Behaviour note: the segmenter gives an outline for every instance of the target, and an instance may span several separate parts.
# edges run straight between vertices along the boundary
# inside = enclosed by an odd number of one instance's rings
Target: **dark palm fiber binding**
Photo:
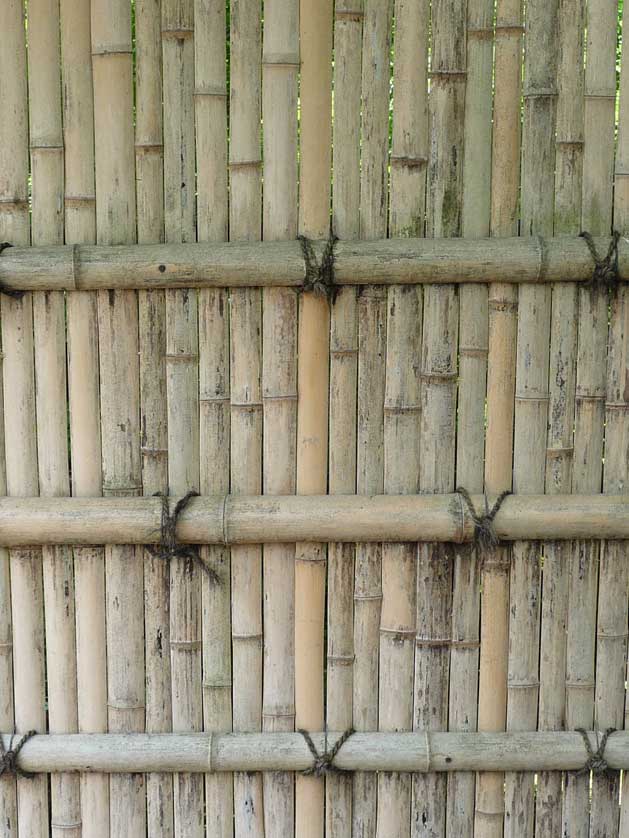
[[[598,253],[594,241],[590,233],[586,231],[582,231],[579,236],[584,239],[586,243],[595,265],[591,279],[588,283],[588,286],[594,288],[603,288],[609,291],[617,288],[619,281],[618,250],[618,244],[620,237],[620,233],[614,230],[606,255],[602,258]]]
[[[21,737],[14,747],[15,734],[11,736],[8,751],[5,747],[2,737],[0,735],[0,777],[4,775],[10,775],[22,777],[28,779],[32,779],[35,775],[21,769],[18,763],[18,757],[21,750],[28,740],[36,735],[36,730],[31,730]]]
[[[608,739],[616,730],[614,727],[608,727],[600,739],[598,730],[595,732],[597,748],[594,752],[589,737],[585,729],[577,727],[576,732],[581,734],[586,750],[588,759],[584,766],[576,772],[579,775],[588,773],[591,771],[596,775],[603,775],[612,771],[607,762],[604,755]]]
[[[194,564],[198,565],[208,577],[212,584],[218,584],[220,580],[216,572],[205,564],[200,555],[197,548],[179,543],[177,539],[176,531],[178,518],[180,514],[186,507],[192,498],[199,496],[197,491],[191,491],[178,501],[171,516],[168,497],[160,492],[154,494],[155,497],[160,497],[162,501],[160,542],[157,546],[149,545],[145,547],[153,557],[162,560],[169,561],[174,558],[182,558],[186,560],[187,570],[191,570]]]
[[[480,516],[477,512],[471,498],[467,490],[463,487],[458,487],[456,491],[465,501],[475,527],[474,534],[474,543],[479,546],[482,550],[487,551],[493,550],[498,547],[500,541],[496,533],[494,525],[494,520],[506,497],[512,494],[509,490],[501,492],[491,509],[489,507],[487,495],[485,495],[485,513]]]
[[[306,292],[312,292],[317,295],[326,297],[330,304],[334,303],[339,290],[334,278],[334,249],[338,239],[331,231],[322,256],[321,264],[317,263],[316,255],[311,241],[305,236],[299,234],[298,239],[300,243],[305,264],[306,273],[302,290]]]
[[[355,732],[353,728],[348,728],[331,748],[328,749],[326,744],[326,749],[323,753],[319,753],[316,748],[308,731],[301,729],[298,731],[303,737],[314,760],[313,765],[301,772],[304,776],[322,777],[329,773],[344,773],[344,770],[334,765],[334,760],[341,749],[347,741]]]
[[[4,287],[0,283],[0,292],[5,294],[16,299],[21,299],[24,295],[25,292],[21,291],[14,290],[8,289]],[[0,242],[0,255],[6,249],[10,248],[14,245],[8,242]]]

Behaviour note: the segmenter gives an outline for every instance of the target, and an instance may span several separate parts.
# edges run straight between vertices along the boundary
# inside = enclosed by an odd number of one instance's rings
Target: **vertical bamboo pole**
[[[198,240],[203,241],[226,240],[228,225],[227,156],[226,26],[225,2],[195,0],[195,105],[197,160],[197,194]],[[200,477],[201,494],[228,494],[230,486],[229,294],[226,289],[203,289],[199,293]],[[202,556],[221,581],[212,586],[204,573],[202,581],[203,695],[203,721],[205,730],[230,732],[232,728],[231,583],[230,555],[228,547],[207,547]],[[210,774],[205,777],[206,814],[206,835],[231,838],[233,831],[233,780],[230,775]]]
[[[623,287],[612,305],[608,359],[607,408],[607,438],[626,450],[627,442],[622,436],[626,429],[626,397],[620,382],[626,381],[628,361],[627,348],[629,337],[629,302],[626,291]],[[629,169],[627,133],[629,126],[628,118],[629,112],[629,41],[624,38],[622,48],[618,129],[618,141],[615,166],[614,201],[614,224],[616,229],[625,232],[629,229],[629,197],[627,173]],[[619,835],[623,836],[629,833],[629,776],[625,771],[622,782]],[[623,6],[623,26],[629,27],[629,16]],[[618,475],[620,485],[626,485],[627,476],[621,471]],[[624,728],[627,729],[629,708],[625,703]],[[619,549],[627,551],[626,541]]]
[[[464,237],[487,236],[490,230],[493,38],[493,1],[475,0],[467,6],[467,80],[465,96],[463,182],[461,229]],[[480,493],[483,488],[483,472],[488,333],[488,296],[486,286],[464,285],[459,288],[460,321],[456,484]],[[475,548],[456,548],[454,560],[450,665],[449,730],[475,730],[477,725],[478,646],[480,609],[480,558]],[[473,836],[475,775],[461,772],[448,775],[446,834],[453,836]]]
[[[164,188],[162,108],[161,4],[142,0],[136,6],[135,30],[136,36],[136,109],[135,142],[138,242],[143,243],[164,241]],[[141,445],[143,493],[147,495],[168,491],[167,404],[165,366],[164,357],[166,353],[165,291],[158,290],[138,293],[139,321]],[[172,730],[172,705],[170,655],[170,605],[168,596],[169,572],[168,564],[144,550],[144,622],[146,677],[146,730],[152,732],[168,732]],[[147,834],[168,838],[173,835],[173,780],[170,774],[146,774]]]
[[[259,240],[261,219],[260,134],[261,81],[260,49],[261,29],[259,0],[233,2],[230,9],[230,239]],[[259,493],[262,486],[261,289],[233,289],[231,293],[230,320],[231,467],[231,493]],[[238,731],[260,731],[262,722],[262,547],[255,545],[231,549],[233,692],[233,730]],[[234,777],[234,838],[246,836],[261,838],[264,834],[262,774],[236,773]]]
[[[396,33],[395,45],[393,143],[391,163],[390,229],[392,236],[422,235],[424,230],[425,193],[428,131],[427,118],[427,82],[428,6],[423,3],[410,3],[398,0],[395,7]],[[384,428],[384,492],[417,492],[419,481],[420,381],[417,359],[421,354],[422,293],[420,288],[391,287],[388,291],[388,307]],[[385,730],[411,730],[413,722],[413,686],[416,622],[416,544],[383,545],[382,584],[383,597],[380,636],[379,728]],[[379,774],[377,835],[410,835],[411,776],[407,774]]]
[[[516,234],[519,184],[521,59],[522,35],[520,0],[499,0],[496,8],[493,137],[492,144],[491,235],[505,236]],[[487,423],[485,453],[485,491],[494,494],[511,488],[513,441],[517,309],[517,289],[512,286],[490,284],[488,294],[489,323],[487,385]],[[509,582],[509,549],[503,547],[484,559],[481,577],[481,639],[479,673],[478,726],[479,731],[504,730],[506,722]],[[474,834],[480,838],[498,838],[502,837],[504,808],[503,777],[499,774],[480,773],[477,778]]]
[[[526,33],[521,201],[521,231],[526,235],[553,233],[556,93],[556,65],[554,60],[557,22],[557,3],[530,2],[526,8]],[[517,346],[514,453],[514,490],[522,493],[541,492],[544,488],[546,466],[551,288],[520,288]],[[508,730],[533,730],[537,724],[539,650],[540,544],[518,541],[512,548],[510,604],[507,724]],[[533,773],[511,774],[505,776],[505,836],[533,836],[535,808]]]
[[[194,27],[194,6],[192,0],[162,0],[162,52],[163,56],[164,124],[165,241],[182,242],[195,240]],[[166,368],[168,415],[168,471],[169,493],[180,496],[191,490],[199,490],[198,294],[194,290],[166,290]],[[173,732],[202,730],[202,682],[200,570],[181,559],[170,562],[170,647],[172,686],[172,714]],[[203,833],[203,778],[199,775],[181,773],[174,776],[174,831],[176,836],[199,838]]]
[[[0,238],[22,245],[30,244],[30,220],[27,196],[29,169],[28,146],[28,126],[24,8],[18,0],[11,0],[0,7],[0,24],[3,34],[0,50],[0,69],[4,92],[0,104]],[[32,609],[42,606],[41,595],[28,605],[26,615],[19,614],[20,625],[13,626],[11,577],[14,568],[36,572],[37,556],[30,561],[24,551],[8,551],[4,548],[0,553],[0,705],[1,721],[7,730],[13,730],[16,724],[27,726],[17,728],[25,733],[31,720],[22,716],[32,708],[24,706],[25,701],[37,700],[37,694],[24,695],[25,685],[23,677],[14,677],[14,664],[20,660],[17,653],[23,653],[24,633]],[[21,461],[15,459],[16,434],[20,433],[20,420],[17,428],[10,425],[17,397],[29,398],[27,382],[21,380],[18,355],[11,357],[6,354],[15,338],[4,329],[13,322],[14,312],[18,314],[17,328],[24,327],[31,302],[29,294],[19,302],[2,296],[3,385],[2,436],[2,494],[8,494],[20,475]],[[15,838],[18,833],[18,805],[16,779],[5,774],[0,780],[0,835],[4,838]],[[40,662],[27,656],[25,666],[29,670]],[[17,375],[20,388],[17,392],[8,389]],[[4,411],[5,394],[14,406]],[[35,443],[31,440],[31,453]]]
[[[613,176],[615,143],[617,4],[594,1],[587,5],[587,33],[585,83],[583,207],[582,227],[594,234],[610,233],[613,207]],[[627,600],[628,577],[623,545],[599,544],[600,557],[596,638],[596,661],[594,719],[596,728],[619,727],[623,721],[626,666]],[[620,371],[615,367],[618,351],[606,362],[608,336],[609,304],[606,292],[588,296],[589,310],[581,297],[582,311],[593,334],[592,342],[596,379],[595,388],[585,393],[577,383],[577,398],[581,397],[581,411],[587,406],[593,411],[597,439],[601,438],[606,417],[611,419],[614,409],[605,412],[605,400],[615,404],[614,379]],[[591,838],[617,833],[619,823],[619,777],[593,775],[590,827]],[[602,491],[614,492],[626,477],[624,465],[626,445],[616,426],[608,426],[605,436],[605,469]],[[613,307],[610,325],[610,348],[615,349],[624,337],[624,306]],[[590,452],[595,456],[600,490],[601,466],[597,448]],[[582,399],[583,395],[596,395],[596,401]],[[577,432],[581,415],[577,411]]]
[[[300,94],[300,182],[299,227],[302,234],[313,238],[324,238],[330,226],[332,25],[333,0],[301,0],[299,16],[301,55]],[[296,489],[299,494],[325,494],[327,489],[330,307],[325,298],[310,294],[301,296],[299,301],[298,366],[297,461]],[[326,550],[324,544],[297,544],[295,572],[295,726],[311,730],[321,729],[324,722],[324,689],[323,658],[325,611]],[[324,783],[322,778],[297,776],[295,783],[295,835],[315,837],[324,835]]]
[[[59,33],[59,5],[45,1],[29,3],[29,49],[28,56],[29,102],[32,184],[32,240],[35,245],[63,244],[63,212],[64,200],[62,112],[61,103],[61,63]],[[69,494],[66,381],[65,300],[62,292],[44,292],[34,296],[33,301],[38,476],[41,495],[63,496]],[[78,725],[73,561],[71,549],[63,547],[42,547],[42,560],[46,635],[47,693],[49,730],[56,733],[76,732]],[[81,829],[79,789],[79,779],[75,774],[51,774],[50,826],[52,834],[79,834]]]
[[[583,0],[559,1],[558,20],[557,122],[556,126],[554,234],[575,234],[580,228],[583,139]],[[558,283],[551,290],[548,433],[546,459],[546,493],[570,492],[572,484],[574,407],[577,340],[577,290],[573,284]],[[563,729],[565,722],[566,633],[570,545],[562,542],[547,542],[544,546],[541,616],[540,683],[538,725],[540,729]],[[561,833],[562,777],[559,772],[542,772],[537,779],[535,830],[537,838],[548,838]]]
[[[340,238],[349,239],[359,237],[361,81],[363,2],[335,3],[334,45],[333,193],[332,197],[333,229]],[[329,493],[352,493],[356,492],[357,297],[355,288],[345,287],[340,290],[331,313],[330,354],[329,440]],[[353,627],[354,545],[333,543],[328,545],[327,660],[327,724],[330,729],[347,730],[353,723],[352,701],[353,689]],[[326,834],[334,838],[350,838],[352,824],[352,776],[332,775],[326,779]]]
[[[388,110],[389,102],[391,22],[393,5],[391,1],[380,3],[365,0],[364,10],[361,77],[362,97],[360,192],[360,237],[369,239],[386,236],[387,220]],[[386,290],[378,287],[361,288],[358,303],[357,493],[383,492],[384,468],[384,413],[386,330]],[[354,593],[354,628],[353,723],[357,730],[376,729],[378,724],[379,631],[382,599],[381,546],[377,544],[360,544],[356,546]],[[364,836],[375,836],[377,809],[377,781],[374,776],[358,771],[353,778],[352,834],[361,831]]]
[[[133,116],[133,90],[130,7],[120,0],[113,4],[92,0],[92,41],[94,92],[97,219],[97,241],[104,244],[133,242],[135,238],[135,194]],[[103,494],[137,495],[141,492],[139,405],[138,316],[136,294],[128,291],[105,291],[98,294]],[[110,732],[143,731],[145,722],[143,599],[143,579],[142,550],[128,546],[112,546],[105,551],[107,585],[106,590],[108,724]],[[123,831],[130,836],[144,836],[146,828],[144,775],[134,774],[110,776],[110,827],[112,835]]]
[[[90,19],[90,3],[86,0],[63,0],[60,10],[65,161],[65,238],[67,244],[94,243],[96,234],[94,163],[94,125]],[[102,492],[97,297],[95,293],[73,292],[66,295],[68,360],[68,393],[70,424],[70,447],[72,466],[72,493],[76,496],[99,496]],[[107,728],[107,702],[104,550],[100,548],[74,548],[74,573],[76,628],[78,728],[82,732],[105,732]],[[109,838],[109,778],[103,774],[87,773],[81,776],[81,816],[83,835],[87,838]]]
[[[465,3],[438,0],[432,7],[431,28],[432,34],[430,108],[430,154],[428,165],[427,234],[434,236],[461,235],[463,142],[466,78]],[[450,491],[454,489],[456,436],[456,393],[458,326],[458,298],[453,286],[443,285],[425,289],[422,359],[422,426],[420,456],[420,492]],[[415,686],[414,729],[446,729],[448,722],[448,699],[450,652],[448,644],[433,643],[448,637],[451,631],[453,550],[421,544],[418,549],[417,588],[417,648],[415,658]],[[445,834],[447,778],[432,774],[414,777],[412,818],[416,835]]]

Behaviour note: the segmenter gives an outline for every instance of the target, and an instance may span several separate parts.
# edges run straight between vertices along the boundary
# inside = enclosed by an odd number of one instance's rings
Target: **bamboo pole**
[[[224,240],[227,236],[229,211],[227,173],[226,12],[224,2],[202,2],[195,0],[195,112],[197,159],[197,234],[200,241]],[[228,492],[230,482],[229,295],[224,289],[199,291],[199,399],[200,421],[200,490],[204,493]],[[203,725],[205,730],[232,731],[231,567],[229,550],[224,547],[207,547],[202,556],[219,578],[219,585],[212,585],[204,573],[202,580],[203,697]],[[219,777],[208,775],[205,779],[206,835],[230,838],[233,834],[233,778],[228,776]]]
[[[334,90],[332,228],[341,239],[355,239],[359,236],[361,84],[363,0],[335,2],[334,16]],[[330,336],[329,455],[329,494],[354,493],[356,489],[357,378],[358,353],[357,338],[357,297],[355,288],[341,288],[331,312]],[[335,542],[328,544],[327,616],[327,677],[326,726],[346,730],[353,725],[353,633],[354,545]],[[353,777],[330,775],[326,780],[326,834],[332,838],[351,838]]]
[[[135,241],[136,221],[133,120],[133,79],[130,8],[121,0],[113,5],[97,0],[91,6],[95,128],[95,157],[98,242],[106,244],[129,243]],[[98,298],[101,433],[102,437],[103,494],[135,496],[141,492],[139,405],[138,315],[136,294],[129,291],[100,292]],[[106,579],[107,675],[108,727],[111,732],[143,731],[145,723],[143,593],[143,566],[139,553],[132,545],[107,547],[105,554]],[[142,774],[110,779],[110,828],[112,835],[123,831],[131,837],[144,835],[146,828],[145,782]]]
[[[584,118],[584,161],[582,227],[593,233],[609,233],[612,224],[616,91],[616,58],[618,15],[616,4],[595,1],[587,4],[587,29]],[[621,462],[625,456],[626,444],[623,433],[604,424],[614,409],[605,411],[606,401],[614,404],[614,379],[624,372],[624,365],[617,367],[617,341],[625,342],[622,294],[619,308],[612,306],[612,320],[609,316],[609,300],[604,292],[588,295],[581,291],[580,344],[583,339],[583,326],[592,332],[593,377],[586,392],[577,372],[577,416],[575,435],[579,432],[579,420],[585,421],[580,430],[586,432],[590,419],[583,414],[592,412],[596,444],[605,432],[603,490],[608,493],[625,480],[626,471]],[[598,606],[596,625],[594,716],[596,726],[620,726],[624,716],[627,638],[627,613],[629,578],[626,568],[625,551],[622,545],[608,547],[601,543],[599,550]],[[617,833],[619,825],[619,778],[604,778],[593,775],[589,836],[596,838]],[[592,457],[600,487],[602,463],[598,457],[598,446],[585,449],[586,457]],[[608,355],[607,345],[616,350],[616,357]],[[583,399],[585,395],[595,395],[597,400]]]
[[[302,736],[296,732],[281,733],[93,734],[39,735],[31,739],[20,752],[20,764],[28,771],[105,771],[115,774],[144,771],[167,772],[302,771],[312,766],[313,759]],[[500,774],[504,771],[574,771],[580,769],[588,759],[582,735],[575,732],[542,732],[460,733],[454,732],[357,732],[345,743],[335,759],[335,765],[343,771],[428,773],[483,770]],[[619,731],[608,739],[604,757],[612,771],[629,769],[629,732]],[[314,746],[320,751],[325,747],[326,732],[312,732]],[[328,743],[334,743],[342,732],[328,731]],[[595,730],[587,733],[591,745],[596,745]],[[9,734],[2,734],[4,743],[8,744]]]
[[[553,228],[556,96],[556,72],[555,51],[558,5],[554,0],[550,3],[530,2],[526,8],[526,17],[521,186],[521,230],[526,234],[551,234]],[[551,286],[520,288],[519,297],[516,375],[513,486],[515,491],[525,493],[543,491],[545,482],[548,415],[550,321],[551,317]],[[540,545],[531,541],[514,543],[510,571],[507,730],[536,729],[539,691],[540,577]],[[533,836],[535,813],[534,774],[506,774],[505,779],[505,836]]]
[[[170,242],[194,241],[196,236],[195,219],[194,0],[162,0],[162,38],[164,110],[168,118],[164,121],[164,159],[165,237]],[[169,492],[182,495],[199,487],[199,384],[198,295],[193,289],[166,291],[166,366],[168,429],[168,476]],[[172,724],[174,732],[201,731],[203,722],[201,631],[202,610],[200,570],[182,558],[170,563],[170,647],[172,690]],[[201,838],[204,831],[204,786],[202,778],[180,773],[173,778],[174,834],[183,838]]]
[[[299,18],[301,59],[300,82],[300,164],[299,227],[301,234],[311,238],[324,238],[330,226],[332,31],[333,0],[300,0]],[[296,491],[300,494],[319,494],[327,491],[330,310],[328,299],[311,294],[304,294],[299,299],[297,436]],[[296,544],[295,576],[295,723],[297,728],[316,729],[324,726],[324,683],[323,660],[325,612],[326,546],[322,544]],[[295,835],[316,838],[324,835],[324,783],[322,778],[297,776],[295,780]]]
[[[490,233],[493,34],[494,3],[483,0],[467,3],[467,80],[465,93],[463,183],[461,229],[463,236],[486,236]],[[472,491],[482,491],[483,485],[484,437],[488,339],[488,289],[464,284],[459,290],[459,360],[456,483]],[[451,636],[455,643],[450,650],[449,726],[450,730],[475,730],[477,725],[478,645],[480,613],[480,558],[476,550],[465,548],[454,553]],[[455,774],[448,775],[447,787],[446,836],[469,838],[473,835],[475,783],[474,774]]]
[[[428,7],[423,3],[409,3],[399,0],[395,5],[396,37],[395,43],[393,140],[391,162],[390,233],[395,236],[421,235],[424,231],[425,195],[428,131],[427,96]],[[384,488],[386,492],[417,492],[419,484],[420,388],[419,368],[415,359],[421,357],[422,289],[392,286],[388,291],[386,368],[384,415]],[[411,730],[413,725],[413,687],[416,621],[416,543],[382,546],[382,586],[383,595],[380,634],[379,729],[384,730]],[[377,836],[395,835],[410,835],[411,776],[380,774],[378,781]]]
[[[0,237],[18,244],[28,245],[30,241],[30,219],[27,199],[29,166],[28,155],[28,126],[24,8],[18,0],[13,0],[0,6],[0,24],[3,34],[0,50],[0,72],[6,88],[0,101]],[[14,632],[12,610],[11,566],[19,562],[15,554],[3,549],[0,554],[0,721],[4,729],[12,731],[21,713],[14,704],[14,684],[18,687],[20,679],[15,683],[13,670],[17,649],[13,643]],[[18,828],[18,807],[16,779],[5,774],[0,781],[0,809],[3,813],[0,823],[0,835],[4,838],[14,838]],[[4,405],[5,393],[12,401],[16,394],[9,392],[5,382],[7,370],[2,370],[2,406],[0,470],[2,496],[8,493],[8,462],[13,442],[7,443],[6,434],[13,432],[6,426]],[[12,305],[4,296],[1,302],[3,323],[12,317],[13,309],[21,310],[22,306]],[[7,340],[3,329],[2,342],[4,354],[7,347]]]
[[[299,61],[299,6],[297,0],[267,0],[264,9],[262,93],[264,174],[263,207],[263,229],[265,239],[278,240],[295,237],[297,216],[297,89]],[[263,406],[263,491],[268,494],[291,493],[295,491],[297,388],[296,372],[297,334],[297,301],[294,293],[284,289],[265,289],[263,296],[263,348],[262,388]],[[295,720],[295,612],[294,543],[264,547],[263,568],[264,622],[263,702],[263,731],[292,731]],[[264,827],[266,837],[292,835],[294,828],[294,785],[292,775],[277,773],[263,777]]]
[[[495,81],[492,142],[491,234],[500,237],[510,236],[517,232],[517,212],[519,193],[521,55],[522,44],[520,0],[499,0],[496,9],[495,38]],[[511,488],[512,474],[517,308],[517,289],[497,282],[489,286],[488,295],[489,322],[488,326],[487,415],[484,480],[486,492],[500,492]],[[508,633],[509,561],[508,550],[503,548],[483,563],[481,578],[481,610],[479,672],[478,731],[504,730],[506,722]],[[503,777],[481,774],[477,777],[474,833],[477,838],[502,838],[504,810]]]
[[[68,244],[94,243],[96,235],[93,86],[91,56],[90,5],[86,0],[63,0],[60,6],[64,141],[65,149],[65,239]],[[102,493],[97,298],[95,293],[71,292],[66,297],[68,372],[69,436],[72,471],[72,495],[77,496],[97,496]],[[74,557],[78,722],[78,731],[101,733],[107,731],[107,705],[104,553],[102,547],[74,547]],[[84,838],[109,838],[109,778],[103,774],[90,773],[80,776],[81,819]]]
[[[141,1],[136,7],[136,103],[135,148],[137,194],[137,229],[139,243],[164,242],[164,193],[162,100],[161,4]],[[141,445],[143,494],[148,496],[158,492],[168,492],[167,398],[164,359],[166,352],[165,295],[164,290],[142,291],[138,294],[139,325]],[[169,572],[167,564],[144,550],[144,634],[147,732],[165,733],[172,730],[172,707],[170,649],[170,605],[168,596]],[[163,773],[146,775],[147,827],[149,835],[172,838],[174,826],[172,776]]]
[[[301,287],[306,276],[300,243],[291,241],[267,241],[263,243],[233,241],[229,243],[159,244],[108,247],[98,246],[12,248],[4,251],[0,260],[0,280],[8,290],[79,290],[223,287]],[[533,284],[590,282],[593,270],[592,258],[583,239],[564,236],[549,238],[531,236],[520,238],[483,239],[421,239],[403,238],[353,242],[340,240],[335,250],[335,281],[339,286],[465,283]],[[629,243],[622,237],[619,243],[619,279],[629,281]],[[239,166],[232,162],[232,178],[250,169],[258,170],[258,166]],[[595,245],[603,252],[608,248],[609,236],[595,237]],[[314,244],[318,255],[322,255],[324,242]]]
[[[560,1],[558,15],[557,117],[556,121],[554,233],[575,234],[580,227],[583,142],[583,21],[584,5],[582,0]],[[561,284],[552,286],[551,305],[548,425],[546,460],[546,493],[570,492],[572,485],[574,411],[577,343],[577,291],[574,284]],[[538,729],[563,729],[565,725],[566,626],[568,598],[569,544],[553,541],[544,543],[542,583]],[[551,838],[562,831],[562,776],[554,773],[543,773],[537,777],[535,838]]]
[[[230,235],[232,240],[256,240],[260,238],[261,204],[260,118],[261,104],[261,32],[260,7],[257,0],[230,4]],[[230,317],[231,467],[231,490],[235,493],[260,492],[262,485],[262,417],[261,362],[262,302],[259,289],[234,289],[231,293]],[[231,555],[233,684],[233,730],[238,731],[260,731],[262,724],[262,549],[259,545],[232,548]],[[264,838],[264,812],[261,774],[235,773],[234,778],[234,838]]]
[[[32,242],[37,245],[54,245],[63,243],[63,209],[64,203],[60,41],[59,36],[59,4],[33,1],[29,6],[29,45],[28,60],[32,195]],[[42,495],[61,496],[69,494],[67,419],[65,300],[62,292],[42,292],[33,298],[35,381],[36,395],[37,459],[40,491]],[[43,546],[42,551],[46,652],[48,726],[52,733],[73,733],[78,727],[77,688],[73,557],[70,548]],[[76,775],[60,773],[50,777],[50,829],[53,836],[59,834],[78,835],[81,827],[80,794],[79,779]]]

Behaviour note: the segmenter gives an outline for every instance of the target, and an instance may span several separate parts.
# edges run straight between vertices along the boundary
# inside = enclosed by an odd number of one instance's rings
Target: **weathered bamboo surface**
[[[177,531],[181,543],[202,544],[263,544],[301,541],[368,542],[441,542],[462,543],[474,540],[475,526],[468,508],[458,493],[437,495],[411,495],[209,496],[192,498],[179,517]],[[9,547],[46,544],[153,544],[160,542],[161,500],[154,498],[30,498],[0,497],[0,545]],[[494,521],[496,535],[500,540],[596,538],[609,540],[629,538],[629,495],[512,495],[503,504]],[[483,508],[484,495],[471,496],[477,508]]]
[[[90,734],[50,734],[33,737],[20,752],[19,764],[25,771],[40,772],[76,771],[113,773],[156,772],[177,772],[304,771],[312,766],[313,758],[301,733],[268,733]],[[575,732],[517,732],[485,733],[421,731],[417,732],[356,732],[343,745],[334,760],[334,766],[342,771],[430,773],[464,771],[579,771],[588,759],[582,734]],[[629,731],[618,731],[609,738],[605,750],[605,759],[610,771],[629,770]],[[321,754],[341,737],[341,732],[327,731],[310,733],[315,748]],[[589,731],[587,735],[594,749],[601,732]],[[10,744],[10,734],[0,734],[6,747]]]
[[[43,290],[157,289],[164,288],[301,286],[306,275],[300,242],[295,241],[232,241],[108,246],[82,245],[47,247],[14,247],[4,250],[0,259],[0,282],[3,288],[16,291]],[[369,285],[457,283],[525,283],[586,282],[592,279],[594,264],[583,238],[567,236],[548,237],[527,237],[446,239],[400,238],[337,242],[335,250],[334,279],[337,285]],[[619,280],[629,281],[629,239],[621,237],[618,248]],[[597,236],[594,240],[600,252],[605,254],[610,242],[610,237]],[[326,242],[318,240],[312,244],[320,260]]]

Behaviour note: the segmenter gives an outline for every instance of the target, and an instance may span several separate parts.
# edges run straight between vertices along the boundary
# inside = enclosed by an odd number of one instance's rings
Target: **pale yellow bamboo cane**
[[[63,243],[63,208],[64,204],[60,42],[59,37],[59,6],[45,1],[29,4],[29,48],[28,59],[32,194],[32,240],[35,245],[53,245]],[[69,494],[66,376],[65,303],[63,292],[42,292],[33,298],[38,471],[40,492],[44,495],[59,496]],[[48,722],[51,733],[76,733],[78,724],[73,562],[71,549],[63,547],[42,547],[46,646]],[[79,835],[81,821],[79,779],[76,775],[59,773],[50,778],[50,834]]]
[[[195,111],[197,170],[197,233],[199,241],[221,241],[227,237],[229,210],[227,184],[227,123],[225,3],[195,0]],[[228,492],[230,483],[229,295],[225,289],[199,291],[200,484],[201,492]],[[231,579],[230,553],[226,547],[209,547],[204,550],[204,558],[219,579],[219,584],[212,585],[205,574],[202,580],[203,699],[203,729],[229,732],[232,728]],[[205,779],[206,816],[206,835],[218,838],[231,838],[233,831],[233,777],[208,775]]]
[[[264,138],[263,230],[265,239],[295,238],[297,217],[297,80],[299,61],[299,6],[297,0],[267,0],[264,9],[262,100]],[[295,492],[297,305],[295,293],[284,289],[265,289],[263,296],[263,360],[262,383],[264,425],[263,492],[269,494]],[[264,617],[263,730],[291,731],[294,726],[294,633],[295,629],[294,544],[265,546],[263,569]],[[265,836],[289,836],[294,830],[294,785],[292,775],[277,773],[263,777]]]
[[[260,238],[261,208],[260,112],[261,108],[261,33],[260,4],[255,0],[230,4],[230,238],[256,241]],[[231,490],[235,493],[260,492],[262,487],[261,294],[260,289],[234,289],[231,295],[230,319],[231,465]],[[255,545],[247,547],[236,547],[231,550],[233,691],[233,727],[235,731],[261,731],[262,722],[262,547]],[[235,773],[234,778],[234,838],[264,838],[262,775],[253,773]]]
[[[299,228],[302,235],[313,238],[324,238],[330,226],[332,33],[333,3],[329,0],[301,0],[299,16],[301,60],[300,83],[300,171]],[[330,307],[326,298],[306,293],[299,299],[297,453],[296,491],[300,494],[317,494],[327,491]],[[309,730],[324,726],[324,685],[323,662],[325,611],[326,549],[324,544],[297,544],[295,574],[295,726]],[[322,778],[297,776],[295,782],[295,835],[316,838],[324,835],[324,783]]]
[[[495,40],[495,78],[492,151],[491,235],[506,236],[516,233],[519,183],[521,55],[521,5],[518,0],[499,0],[496,9]],[[485,491],[497,493],[511,488],[515,376],[517,289],[500,284],[489,286],[489,324],[487,386],[487,422],[485,452]],[[504,729],[506,723],[508,631],[508,552],[503,548],[483,564],[481,579],[481,611],[479,675],[478,731]],[[479,838],[502,838],[504,811],[503,777],[481,774],[477,778],[474,834]]]
[[[100,243],[130,243],[135,240],[136,218],[133,119],[133,79],[130,8],[121,0],[113,4],[95,0],[91,6],[92,57],[94,89],[97,238]],[[136,294],[128,291],[100,293],[98,299],[101,427],[104,494],[135,495],[141,493],[141,477],[139,412],[138,315]],[[143,730],[145,722],[143,583],[142,552],[131,546],[115,546],[106,549],[106,595],[108,726],[111,731]],[[130,836],[144,836],[146,828],[146,808],[144,775],[110,778],[110,829],[113,836],[123,831]]]
[[[136,97],[135,152],[137,192],[137,226],[139,243],[164,242],[164,178],[163,163],[161,9],[159,3],[142,0],[136,6]],[[144,495],[168,491],[166,379],[164,373],[164,357],[166,350],[165,291],[139,292],[140,409],[141,423],[142,483]],[[146,679],[146,731],[167,732],[172,730],[172,715],[169,600],[165,593],[168,589],[169,573],[168,564],[144,551],[144,636]],[[148,835],[169,838],[173,833],[173,779],[169,774],[147,774],[146,781]]]
[[[6,89],[0,103],[0,238],[22,245],[30,244],[30,221],[27,197],[29,168],[28,151],[28,124],[24,19],[24,6],[17,0],[11,0],[0,7],[0,26],[4,35],[0,44],[0,70]],[[15,554],[3,549],[0,553],[0,720],[7,730],[13,730],[16,723],[24,724],[20,711],[14,705],[14,694],[19,700],[23,697],[14,692],[14,676],[13,669],[16,650],[13,646],[11,568],[16,562]],[[18,809],[16,779],[5,774],[0,780],[0,809],[3,813],[0,823],[0,835],[4,838],[15,838],[18,826]],[[13,400],[16,394],[8,391],[5,369],[3,373],[2,418],[2,453],[0,459],[2,471],[2,483],[0,490],[4,496],[8,493],[8,463],[15,440],[6,441],[5,434],[13,432],[6,425],[4,405],[5,392],[7,398]],[[12,317],[14,305],[7,304],[7,297],[1,299],[3,323]],[[3,329],[2,344],[6,354],[7,342]]]

